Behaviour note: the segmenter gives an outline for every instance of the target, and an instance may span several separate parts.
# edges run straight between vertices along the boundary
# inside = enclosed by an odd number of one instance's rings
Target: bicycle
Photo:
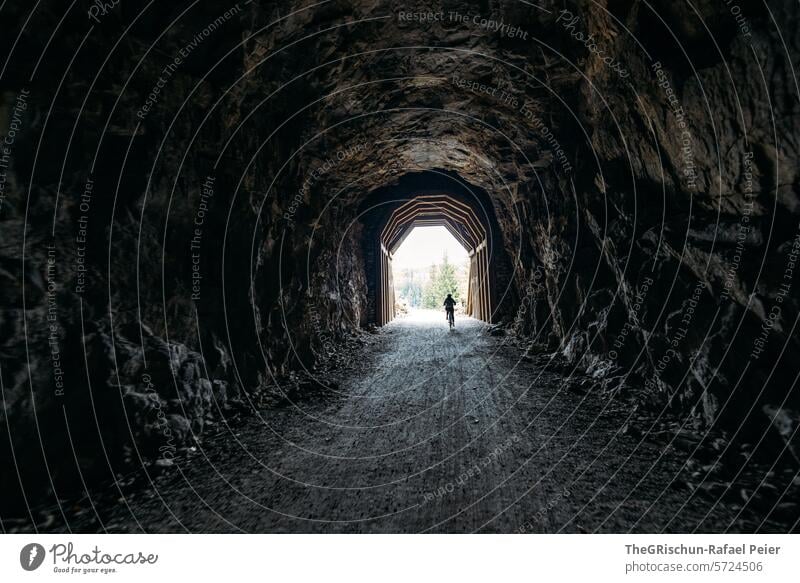
[[[447,320],[449,324],[449,328],[452,330],[455,326],[454,321],[454,310],[446,310],[447,314]]]

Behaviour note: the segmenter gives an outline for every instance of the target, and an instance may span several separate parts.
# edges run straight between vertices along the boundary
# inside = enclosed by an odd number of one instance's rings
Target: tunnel
[[[433,173],[415,173],[404,176],[398,185],[383,188],[367,197],[362,214],[365,237],[364,251],[367,281],[372,283],[368,290],[369,320],[381,326],[395,318],[395,301],[392,277],[392,259],[394,254],[414,228],[420,226],[444,226],[470,255],[466,304],[466,314],[491,324],[510,310],[500,305],[509,293],[512,276],[499,234],[499,228],[489,196],[482,190],[465,184],[455,176]]]
[[[389,0],[115,3],[104,11],[56,0],[0,5],[0,135],[0,386],[4,398],[0,424],[0,520],[15,532],[736,532],[797,531],[800,341],[797,333],[800,237],[797,2],[737,5],[719,1]],[[464,312],[449,331],[442,307],[404,311],[394,290],[394,256],[415,227],[442,226],[466,249]]]

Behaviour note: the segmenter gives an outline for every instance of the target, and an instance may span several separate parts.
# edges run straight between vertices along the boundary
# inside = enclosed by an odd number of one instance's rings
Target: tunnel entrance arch
[[[364,245],[368,290],[367,320],[380,326],[388,324],[396,315],[392,262],[394,254],[414,228],[422,226],[443,226],[468,250],[469,268],[466,310],[468,315],[489,323],[496,323],[508,312],[507,297],[500,291],[507,289],[511,274],[491,201],[485,192],[448,175],[437,173],[420,173],[403,177],[397,185],[383,188],[371,194],[364,208]]]
[[[491,295],[488,276],[487,231],[469,206],[446,194],[422,194],[403,203],[392,212],[380,235],[380,247],[381,253],[379,286],[377,290],[379,306],[377,322],[381,326],[396,317],[392,262],[394,254],[413,229],[420,226],[444,226],[464,247],[470,256],[466,310],[468,315],[489,322],[491,321]]]

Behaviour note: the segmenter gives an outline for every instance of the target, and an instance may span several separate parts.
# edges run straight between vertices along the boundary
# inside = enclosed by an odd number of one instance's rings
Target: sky
[[[443,253],[447,253],[448,259],[451,263],[460,264],[468,259],[467,251],[458,242],[443,226],[431,226],[427,227],[415,227],[395,253],[392,264],[394,269],[420,269],[429,267],[433,263],[440,263]]]

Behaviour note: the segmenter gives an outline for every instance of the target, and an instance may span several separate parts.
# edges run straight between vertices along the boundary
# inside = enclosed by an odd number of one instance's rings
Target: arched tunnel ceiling
[[[494,190],[538,182],[537,173],[552,166],[559,143],[547,137],[574,122],[571,101],[579,93],[581,75],[572,63],[557,55],[558,38],[548,26],[541,27],[541,44],[507,40],[491,35],[474,35],[470,23],[436,22],[420,26],[398,20],[398,12],[423,12],[431,7],[424,3],[413,3],[402,8],[386,3],[356,2],[327,7],[328,22],[351,21],[329,34],[298,41],[297,50],[270,56],[269,63],[263,63],[266,48],[289,40],[281,30],[266,30],[246,47],[246,59],[253,70],[235,91],[240,102],[233,115],[251,117],[289,93],[309,94],[297,103],[297,119],[313,119],[313,127],[303,133],[308,140],[297,153],[307,169],[324,164],[329,153],[339,150],[347,153],[326,177],[326,186],[353,201],[364,192],[389,184],[398,173],[412,173],[437,169],[457,173],[470,183]],[[505,19],[517,18],[534,31],[549,17],[535,8],[512,2],[503,8]],[[292,25],[321,31],[320,16],[309,9],[291,15]],[[389,36],[383,22],[391,22]],[[464,9],[458,3],[449,8]],[[270,95],[268,102],[259,96]]]
[[[468,251],[473,251],[486,237],[486,231],[470,206],[446,195],[420,195],[405,203],[393,211],[381,235],[381,243],[393,254],[413,228],[419,225],[444,225]]]

